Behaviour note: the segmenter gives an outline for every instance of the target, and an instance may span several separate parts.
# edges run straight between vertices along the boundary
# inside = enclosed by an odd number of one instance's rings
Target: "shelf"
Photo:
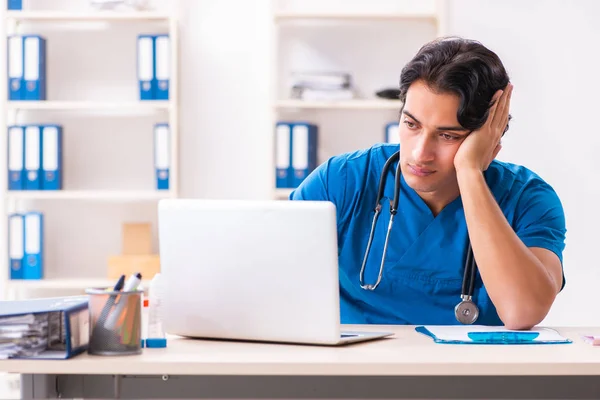
[[[276,107],[282,109],[286,108],[289,109],[364,109],[399,110],[402,105],[402,102],[398,100],[372,99],[358,99],[354,100],[334,101],[315,101],[293,100],[281,100],[276,103]]]
[[[436,22],[438,17],[432,13],[411,13],[391,12],[369,13],[347,12],[343,13],[335,12],[277,12],[274,17],[276,21],[314,20],[333,20],[344,21],[379,20],[383,21],[388,20],[418,20]]]
[[[108,190],[104,191],[90,190],[88,191],[84,190],[32,191],[22,190],[24,191],[7,191],[5,195],[7,199],[14,200],[79,200],[102,201],[154,201],[166,198],[174,197],[170,191],[121,191]]]
[[[6,19],[21,21],[45,21],[68,22],[81,22],[98,21],[102,22],[137,21],[168,21],[170,17],[168,14],[144,11],[136,12],[119,12],[103,11],[82,13],[78,12],[46,11],[6,11]]]
[[[109,287],[114,286],[115,281],[104,278],[48,278],[50,279],[32,280],[7,280],[7,287],[14,290],[31,289],[79,289],[105,287]]]
[[[149,111],[163,109],[168,110],[171,104],[170,101],[160,101],[138,101],[120,102],[98,101],[8,101],[8,108],[16,110],[91,110],[131,111]]]

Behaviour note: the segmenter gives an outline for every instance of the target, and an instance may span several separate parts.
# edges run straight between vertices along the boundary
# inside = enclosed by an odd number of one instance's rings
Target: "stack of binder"
[[[62,190],[62,125],[18,125],[8,126],[8,190]]]
[[[157,190],[169,190],[170,165],[171,161],[170,152],[170,131],[168,123],[158,123],[154,125],[154,158],[156,182],[156,186]]]
[[[388,123],[385,127],[384,136],[384,143],[398,144],[399,142],[399,123],[397,122],[390,122],[392,123]]]
[[[44,245],[43,241],[44,231],[44,218],[41,212],[32,211],[24,213],[13,213],[8,216],[8,227],[10,279],[42,279],[44,276]]]
[[[317,144],[318,128],[316,125],[304,122],[282,122],[276,123],[276,136],[275,140],[276,146],[276,188],[297,188],[302,182],[317,166]]]
[[[137,41],[137,72],[139,87],[139,94],[140,100],[169,100],[170,76],[170,39],[168,34],[143,34],[138,36]]]
[[[89,325],[88,296],[71,296],[67,297],[34,299],[19,301],[0,301],[0,359],[17,358],[42,359],[66,359],[81,353],[87,349],[89,341]]]
[[[8,69],[8,99],[16,101],[31,100],[35,101],[46,100],[47,93],[46,88],[46,39],[39,35],[12,35],[8,37],[7,49]]]

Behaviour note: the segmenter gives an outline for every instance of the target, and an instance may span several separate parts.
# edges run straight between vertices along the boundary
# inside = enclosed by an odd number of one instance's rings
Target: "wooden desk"
[[[84,354],[70,360],[45,361],[35,360],[0,360],[0,371],[24,374],[22,378],[22,395],[27,398],[75,397],[172,398],[462,398],[600,398],[600,349],[582,341],[581,334],[600,334],[600,328],[564,328],[557,331],[573,340],[573,344],[504,346],[435,344],[431,339],[414,331],[414,327],[362,326],[348,329],[367,330],[394,330],[395,337],[380,340],[336,347],[201,340],[170,338],[167,349],[145,349],[143,355],[116,357],[91,356]]]

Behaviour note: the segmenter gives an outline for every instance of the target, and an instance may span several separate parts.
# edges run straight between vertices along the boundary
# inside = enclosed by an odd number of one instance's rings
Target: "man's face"
[[[444,197],[456,191],[457,187],[456,174],[453,162],[456,153],[460,145],[468,133],[457,121],[457,112],[459,105],[459,98],[451,94],[435,94],[423,81],[416,81],[408,89],[405,103],[399,123],[400,157],[402,173],[408,185],[421,195],[429,198]]]

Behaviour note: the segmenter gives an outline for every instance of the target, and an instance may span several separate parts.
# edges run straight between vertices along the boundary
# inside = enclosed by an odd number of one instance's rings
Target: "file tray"
[[[460,325],[456,326],[431,326],[419,326],[415,328],[416,331],[432,338],[435,343],[450,344],[485,344],[508,345],[520,345],[525,344],[529,345],[542,344],[563,344],[572,343],[571,340],[562,336],[555,330],[548,328],[533,328],[529,330],[509,330],[502,326],[490,326],[476,325],[464,326]]]
[[[89,339],[89,323],[88,296],[69,296],[15,301],[0,301],[0,359],[68,359],[87,350]]]

